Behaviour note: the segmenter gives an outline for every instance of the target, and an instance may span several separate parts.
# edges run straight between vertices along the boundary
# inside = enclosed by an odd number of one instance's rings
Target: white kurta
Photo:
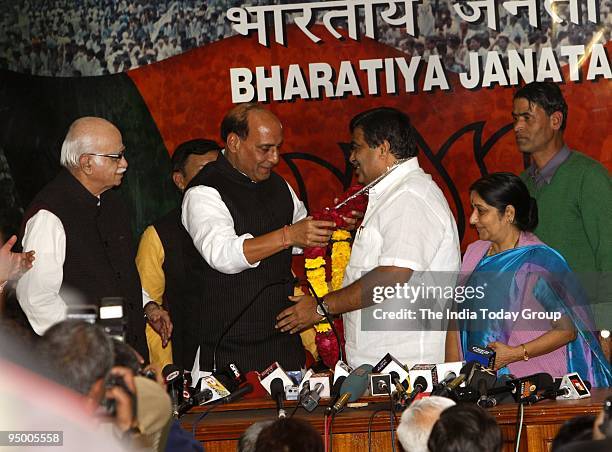
[[[416,157],[403,163],[370,191],[367,211],[355,238],[349,263],[347,267],[343,285],[347,286],[375,268],[381,266],[392,266],[412,269],[416,271],[457,272],[460,267],[460,253],[458,233],[454,217],[442,192],[430,176],[421,169]],[[444,361],[445,331],[362,331],[361,318],[367,311],[357,311],[343,314],[347,360],[351,366],[356,367],[365,363],[376,364],[386,353],[390,353],[403,363],[411,366],[418,363],[436,363]]]

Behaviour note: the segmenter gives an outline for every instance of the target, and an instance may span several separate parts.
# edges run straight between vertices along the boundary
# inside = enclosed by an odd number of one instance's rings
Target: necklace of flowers
[[[329,286],[326,280],[326,265],[327,247],[308,248],[304,250],[306,276],[317,296],[321,298],[331,291],[339,290],[342,286],[345,272],[351,253],[351,234],[346,228],[344,217],[350,217],[353,210],[364,212],[367,205],[367,193],[353,198],[338,209],[331,209],[327,208],[312,214],[314,219],[334,221],[337,228],[332,234],[331,241],[331,280]],[[332,326],[324,319],[315,325],[315,330],[319,333],[324,333],[330,330]],[[352,186],[344,195],[345,199],[350,197],[361,189],[361,186]]]

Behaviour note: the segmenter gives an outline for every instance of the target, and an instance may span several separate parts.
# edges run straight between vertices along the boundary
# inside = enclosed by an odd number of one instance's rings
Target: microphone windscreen
[[[504,403],[514,403],[514,399],[511,392],[509,384],[517,378],[511,374],[500,374],[497,378],[493,386],[493,396],[497,402],[498,405]],[[495,391],[496,388],[501,389],[501,391]]]
[[[173,364],[168,364],[163,368],[162,373],[165,382],[170,382],[176,379],[177,378],[182,374],[181,369],[177,366]]]
[[[537,374],[537,382],[536,384],[538,389],[546,389],[554,387],[554,380],[550,374],[546,373],[541,373]]]
[[[471,380],[475,370],[480,367],[479,363],[475,361],[469,361],[461,368],[460,375],[465,375],[466,386],[467,385],[468,387],[471,383]]]
[[[413,392],[417,387],[421,387],[421,392],[425,391],[426,387],[427,389],[428,384],[427,380],[422,376],[420,376],[416,378],[413,385]]]
[[[270,390],[272,398],[275,399],[281,394],[284,399],[284,395],[285,395],[283,382],[281,378],[274,378],[271,383]]]
[[[337,397],[340,394],[341,388],[343,384],[347,377],[345,376],[340,376],[342,377],[338,377],[338,378],[332,387],[331,391],[330,392],[330,397],[333,398]]]
[[[373,366],[368,364],[364,364],[352,371],[341,386],[341,394],[350,393],[351,395],[348,402],[353,402],[360,398],[364,394],[367,389],[369,381],[369,376],[372,372]]]

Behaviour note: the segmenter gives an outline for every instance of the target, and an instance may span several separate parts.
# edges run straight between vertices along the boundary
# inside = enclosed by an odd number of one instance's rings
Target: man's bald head
[[[60,161],[61,165],[69,169],[78,168],[81,155],[86,154],[97,153],[109,144],[117,141],[121,141],[121,135],[118,129],[110,122],[105,119],[97,117],[83,117],[74,121],[70,127],[62,145]]]
[[[254,114],[261,115],[267,120],[278,123],[280,126],[280,122],[274,114],[259,104],[255,103],[244,103],[233,108],[227,113],[222,122],[221,127],[221,136],[223,141],[226,142],[230,133],[235,133],[240,138],[244,140],[248,137],[250,129],[249,128],[249,115]]]
[[[444,410],[456,404],[455,402],[449,399],[436,396],[432,396],[415,401],[402,415],[400,423],[397,429],[398,438],[402,446],[406,452],[427,452],[428,449],[427,444],[432,428]]]
[[[113,187],[120,185],[128,166],[124,153],[125,149],[120,131],[114,125],[105,119],[93,117],[83,117],[72,123],[62,146],[60,162],[83,186],[95,196],[99,196],[105,191]]]

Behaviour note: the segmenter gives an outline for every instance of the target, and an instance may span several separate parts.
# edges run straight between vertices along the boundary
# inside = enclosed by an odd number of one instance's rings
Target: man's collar
[[[92,207],[96,207],[100,206],[103,193],[99,196],[93,195],[73,173],[66,168],[62,168],[62,177],[66,180],[68,184],[72,185],[71,191],[73,200],[78,200],[81,204]]]
[[[370,196],[380,197],[392,184],[401,179],[407,174],[420,168],[418,160],[415,156],[400,164],[377,184],[369,190]]]
[[[241,171],[236,168],[227,158],[225,153],[225,149],[223,149],[220,154],[217,160],[219,167],[227,173],[231,175],[233,179],[244,184],[255,186],[258,183],[254,181],[248,176]]]
[[[527,171],[536,184],[536,186],[540,186],[545,183],[549,184],[560,165],[566,161],[570,157],[571,151],[565,143],[562,148],[546,163],[542,169],[538,169],[534,162]]]

